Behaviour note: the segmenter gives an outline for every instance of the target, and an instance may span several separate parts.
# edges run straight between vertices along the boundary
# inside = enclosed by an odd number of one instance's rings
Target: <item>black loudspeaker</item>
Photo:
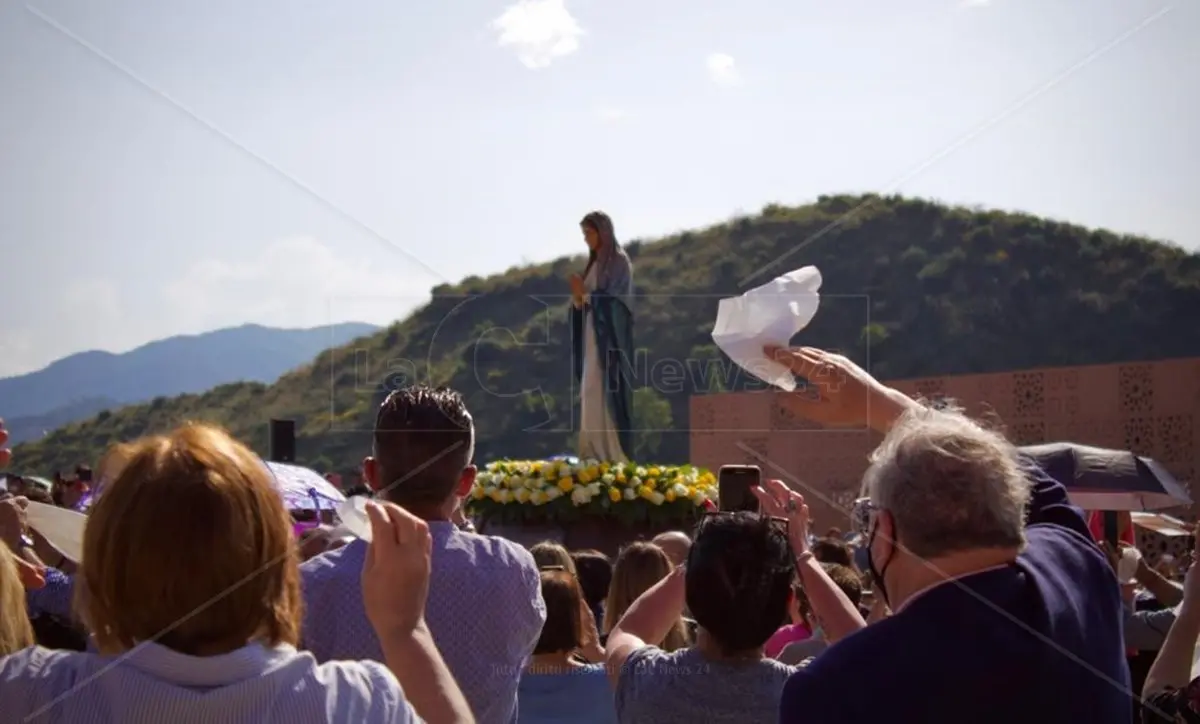
[[[292,463],[295,459],[295,420],[289,420],[271,419],[269,425],[269,458],[271,462]]]

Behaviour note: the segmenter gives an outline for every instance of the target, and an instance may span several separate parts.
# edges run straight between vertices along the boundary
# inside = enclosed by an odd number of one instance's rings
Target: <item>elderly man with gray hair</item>
[[[1073,722],[1127,724],[1130,720],[1129,674],[1121,640],[1121,603],[1115,575],[1091,537],[1081,512],[1069,504],[1065,489],[1042,472],[1002,436],[950,408],[930,409],[883,385],[843,356],[808,348],[789,350],[769,348],[767,352],[813,383],[818,394],[794,394],[787,399],[797,413],[829,427],[868,427],[885,435],[863,480],[870,507],[867,532],[868,564],[877,590],[895,614],[842,640],[789,680],[781,699],[780,724],[889,721],[937,723],[1058,724]]]

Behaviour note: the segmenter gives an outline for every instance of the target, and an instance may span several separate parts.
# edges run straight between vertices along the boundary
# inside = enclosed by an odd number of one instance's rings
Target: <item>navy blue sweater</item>
[[[1040,472],[1032,476],[1033,491],[1027,527],[1028,545],[1015,564],[944,583],[920,596],[898,614],[847,637],[790,678],[781,697],[781,724],[839,724],[891,722],[918,724],[1130,724],[1129,674],[1122,641],[1121,601],[1114,572],[1093,542],[1081,513],[1068,502],[1065,488]]]

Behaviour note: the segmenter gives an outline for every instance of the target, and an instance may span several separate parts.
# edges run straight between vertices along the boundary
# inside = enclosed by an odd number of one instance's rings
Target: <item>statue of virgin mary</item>
[[[618,243],[610,217],[602,211],[592,211],[581,220],[581,228],[589,250],[589,259],[584,273],[571,275],[572,306],[570,310],[572,333],[574,373],[580,388],[580,423],[578,454],[580,458],[612,462],[625,462],[631,447],[633,369],[632,263],[627,253]]]

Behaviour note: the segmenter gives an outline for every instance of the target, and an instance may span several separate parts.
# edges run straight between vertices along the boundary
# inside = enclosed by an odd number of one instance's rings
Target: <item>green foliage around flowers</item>
[[[577,461],[504,460],[491,463],[478,472],[467,509],[468,513],[486,520],[507,523],[568,523],[588,517],[609,517],[627,525],[646,523],[686,523],[704,512],[709,501],[716,503],[717,489],[715,477],[710,471],[689,465],[680,466],[609,463],[592,460]]]

